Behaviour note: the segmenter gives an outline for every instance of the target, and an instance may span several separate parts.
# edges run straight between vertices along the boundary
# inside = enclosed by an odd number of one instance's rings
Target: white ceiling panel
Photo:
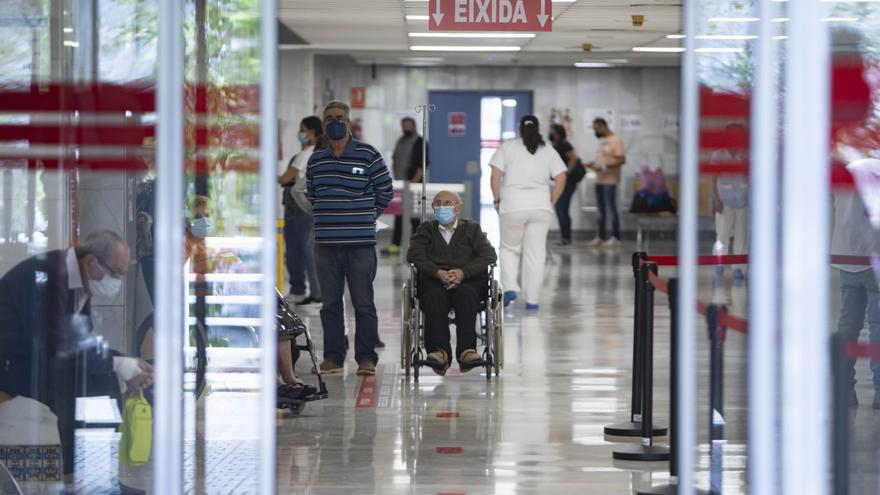
[[[681,2],[674,0],[579,0],[573,3],[553,3],[554,31],[549,33],[537,33],[533,39],[479,38],[412,38],[407,33],[428,31],[428,20],[407,20],[406,15],[428,15],[429,3],[398,0],[280,0],[279,18],[284,24],[309,43],[308,47],[286,47],[312,49],[319,53],[349,53],[360,63],[411,64],[413,57],[441,57],[444,64],[460,65],[471,64],[500,64],[569,65],[575,62],[598,57],[625,56],[629,65],[676,65],[679,59],[676,55],[632,53],[632,47],[648,45],[674,46],[679,42],[666,39],[665,35],[681,32]],[[410,48],[414,46],[500,46],[521,47],[521,52],[505,53],[413,52]],[[644,25],[638,28],[632,25],[631,15],[645,15]],[[594,45],[592,53],[584,53],[580,48],[585,42]]]

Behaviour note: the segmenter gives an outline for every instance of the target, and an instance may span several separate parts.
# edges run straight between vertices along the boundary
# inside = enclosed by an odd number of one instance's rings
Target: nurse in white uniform
[[[508,305],[517,298],[521,289],[518,280],[520,261],[522,255],[522,290],[528,310],[537,310],[539,306],[540,291],[543,284],[547,234],[554,217],[554,207],[564,188],[566,179],[566,166],[552,147],[546,145],[539,131],[539,122],[535,116],[527,115],[520,120],[519,138],[502,143],[490,162],[492,169],[492,188],[495,206],[500,216],[501,243],[500,256],[501,280],[504,291],[504,305]]]

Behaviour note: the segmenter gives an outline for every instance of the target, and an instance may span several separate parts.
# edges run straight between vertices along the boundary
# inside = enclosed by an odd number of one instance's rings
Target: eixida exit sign
[[[552,0],[429,0],[429,31],[527,31],[531,32],[542,31],[552,31]]]

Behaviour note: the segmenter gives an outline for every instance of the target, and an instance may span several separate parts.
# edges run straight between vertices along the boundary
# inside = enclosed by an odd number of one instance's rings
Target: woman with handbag
[[[551,124],[548,137],[554,148],[567,167],[567,178],[564,189],[555,206],[556,213],[560,228],[561,239],[555,245],[560,246],[566,246],[571,244],[572,237],[571,228],[570,203],[579,183],[587,173],[576,151],[567,139],[567,132],[565,126],[558,124]]]

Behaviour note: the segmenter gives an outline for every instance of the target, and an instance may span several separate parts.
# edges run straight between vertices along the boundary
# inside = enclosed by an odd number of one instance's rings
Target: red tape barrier
[[[857,342],[849,342],[844,348],[844,356],[848,358],[865,358],[880,359],[880,345],[869,344],[865,344]]]
[[[697,265],[703,266],[714,265],[724,265],[749,264],[749,259],[748,255],[703,255],[697,257]],[[872,265],[872,258],[868,256],[840,255],[831,255],[831,263],[835,264],[854,265],[861,265],[868,266]],[[677,266],[679,263],[678,256],[649,256],[647,260],[660,266]]]
[[[736,317],[722,311],[718,316],[718,322],[721,327],[736,331],[744,334],[748,334],[748,321],[744,319]],[[668,282],[649,270],[648,273],[649,282],[659,291],[668,295]],[[709,305],[701,301],[697,301],[697,309],[699,314],[703,316],[707,315]],[[653,261],[653,258],[649,258],[649,261]]]
[[[721,265],[744,264],[748,264],[748,255],[723,255],[719,256],[713,255],[706,255],[702,256],[698,256],[697,265]],[[678,256],[649,256],[647,260],[661,266],[678,266]]]

